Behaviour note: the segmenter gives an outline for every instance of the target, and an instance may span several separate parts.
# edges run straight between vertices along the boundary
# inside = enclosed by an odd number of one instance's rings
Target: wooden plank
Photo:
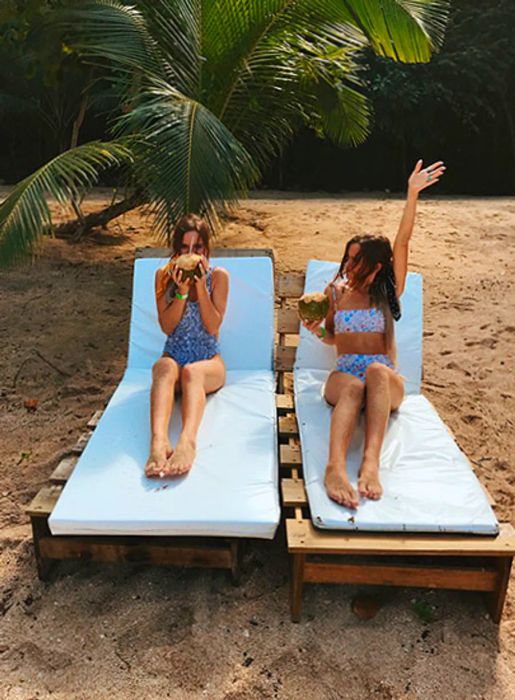
[[[47,537],[51,535],[48,526],[47,516],[43,517],[32,517],[31,520],[34,551],[38,575],[39,579],[44,581],[48,580],[53,564],[52,560],[45,559],[41,554],[39,545],[42,537]]]
[[[295,415],[291,415],[289,416],[280,416],[278,420],[279,434],[280,437],[298,436],[299,431],[297,421]]]
[[[97,410],[90,419],[87,424],[87,426],[90,430],[94,430],[98,424],[99,421],[103,413],[103,410]]]
[[[304,568],[304,582],[313,582],[380,585],[431,588],[441,588],[457,590],[485,591],[491,591],[495,588],[497,573],[493,568],[475,567],[459,567],[431,566],[422,564],[406,566],[392,565],[387,562],[376,564],[371,564],[366,562],[355,564],[340,564],[306,561]]]
[[[281,483],[282,499],[284,507],[294,507],[307,505],[307,497],[303,480],[298,478],[282,478]]]
[[[162,565],[167,565],[222,568],[231,569],[233,565],[233,559],[231,549],[229,545],[217,547],[211,546],[206,547],[176,546],[169,538],[162,544],[148,540],[143,543],[133,543],[105,537],[101,538],[71,536],[61,536],[42,537],[39,541],[39,550],[43,558],[60,560],[71,559],[81,559],[105,562],[135,562]]]
[[[494,622],[499,623],[501,619],[510,577],[510,573],[512,565],[512,557],[498,557],[495,561],[497,576],[495,586],[493,592],[487,595],[487,604],[489,612]]]
[[[27,507],[25,511],[30,517],[45,517],[50,515],[62,491],[62,486],[58,485],[50,485],[42,488]]]
[[[295,360],[296,354],[296,347],[288,346],[279,346],[276,348],[275,361],[275,367],[276,371],[292,371]]]
[[[62,459],[51,475],[50,478],[50,482],[56,484],[63,484],[67,481],[76,465],[80,457],[71,455]]]
[[[353,532],[348,534],[342,532],[317,530],[308,519],[298,520],[286,519],[288,550],[292,553],[296,552],[328,554],[372,554],[383,555],[396,554],[415,555],[512,556],[515,552],[515,531],[509,523],[502,524],[499,536],[449,535],[442,533],[436,535],[364,533]]]
[[[294,411],[294,398],[292,394],[288,394],[278,393],[276,396],[276,406],[277,410],[285,413],[288,412]]]
[[[300,447],[296,445],[280,445],[280,460],[281,466],[285,467],[298,465],[302,463],[302,457]]]
[[[82,434],[79,438],[77,442],[73,447],[71,451],[76,454],[81,454],[85,448],[92,434],[92,430]]]
[[[294,410],[294,399],[292,394],[276,394],[276,406],[278,410]]]
[[[269,257],[273,259],[273,249],[249,248],[214,248],[211,252],[211,257]],[[172,249],[164,247],[149,247],[147,248],[137,248],[135,254],[135,259],[150,258],[163,258],[170,257]]]
[[[277,292],[279,297],[300,297],[304,291],[305,275],[300,273],[281,273],[278,275]]]
[[[301,554],[294,554],[292,557],[292,562],[290,588],[290,602],[291,618],[293,622],[299,622],[301,610],[304,579],[304,575],[305,555]]]
[[[297,310],[292,308],[287,309],[283,308],[278,310],[277,325],[277,330],[279,333],[292,334],[298,334],[300,329],[300,321],[298,315]]]

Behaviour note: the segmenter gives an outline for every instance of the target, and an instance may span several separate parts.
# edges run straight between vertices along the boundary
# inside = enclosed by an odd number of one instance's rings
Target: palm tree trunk
[[[134,193],[133,195],[121,201],[111,205],[99,211],[83,216],[82,220],[78,219],[64,223],[56,227],[55,235],[60,238],[68,238],[74,236],[79,238],[90,232],[94,228],[105,226],[107,223],[121,215],[145,203],[145,199],[141,193]]]

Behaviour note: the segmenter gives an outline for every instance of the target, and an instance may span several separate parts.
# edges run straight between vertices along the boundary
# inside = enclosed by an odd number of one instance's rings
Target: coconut
[[[323,293],[311,293],[309,294],[305,294],[298,300],[298,310],[301,318],[306,321],[321,321],[326,317],[329,310],[329,298]]]
[[[182,279],[185,280],[189,279],[193,280],[196,275],[200,275],[201,271],[200,265],[202,260],[201,255],[193,254],[185,254],[178,257],[175,261],[176,266],[182,273]]]

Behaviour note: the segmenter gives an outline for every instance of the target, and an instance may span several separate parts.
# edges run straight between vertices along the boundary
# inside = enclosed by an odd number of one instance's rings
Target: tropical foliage
[[[373,115],[372,133],[368,141],[357,149],[342,151],[327,142],[316,141],[305,129],[298,135],[278,161],[273,162],[265,175],[264,184],[293,188],[341,190],[380,189],[398,190],[403,188],[410,165],[421,156],[431,159],[444,158],[449,167],[441,191],[463,194],[512,194],[515,186],[515,43],[512,36],[515,23],[515,3],[511,0],[453,0],[444,45],[428,64],[406,65],[376,56],[369,50],[363,54],[364,80]]]
[[[171,0],[136,0],[131,4],[116,0],[65,1],[37,3],[39,15],[22,38],[38,47],[47,44],[59,52],[60,74],[73,70],[83,71],[75,81],[80,88],[68,151],[61,148],[66,139],[59,139],[59,155],[20,183],[0,208],[0,262],[7,263],[30,251],[49,223],[48,205],[42,203],[48,191],[62,200],[68,193],[76,207],[83,187],[91,185],[106,165],[124,165],[130,204],[148,202],[156,218],[156,230],[165,236],[176,217],[186,211],[200,211],[216,225],[219,214],[257,182],[263,169],[302,125],[342,146],[362,143],[370,130],[370,109],[363,88],[362,50],[367,46],[378,55],[406,62],[427,62],[443,39],[448,3],[444,0]],[[89,143],[89,152],[76,145],[78,131],[93,97],[109,106],[110,143]],[[42,96],[36,102],[44,122],[45,107]],[[16,22],[7,10],[3,23]],[[16,8],[20,3],[9,0],[8,6]]]

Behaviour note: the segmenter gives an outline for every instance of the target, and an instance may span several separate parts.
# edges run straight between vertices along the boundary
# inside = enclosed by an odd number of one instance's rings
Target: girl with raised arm
[[[325,398],[333,407],[330,431],[329,455],[324,484],[329,497],[340,504],[350,508],[357,508],[360,496],[374,500],[381,498],[382,488],[379,476],[380,454],[390,413],[400,407],[404,394],[404,382],[396,368],[396,354],[394,334],[394,321],[400,318],[399,300],[404,289],[407,272],[409,244],[413,230],[418,196],[422,190],[436,183],[446,170],[441,160],[423,169],[419,159],[408,181],[407,199],[393,249],[387,237],[372,235],[358,235],[348,241],[337,275],[324,291],[331,303],[325,321],[303,322],[306,328],[319,337],[322,342],[336,346],[337,355],[336,368],[328,377],[325,387]],[[360,467],[357,494],[348,478],[346,468],[346,455],[360,411],[364,405],[365,415],[365,432],[364,451]]]
[[[227,271],[221,268],[212,268],[209,263],[210,245],[210,231],[205,221],[194,215],[187,215],[178,220],[172,235],[172,256],[169,264],[156,272],[155,286],[159,325],[167,337],[162,356],[154,364],[150,406],[151,436],[150,455],[144,468],[147,477],[166,477],[184,474],[190,470],[195,459],[197,434],[206,402],[206,395],[220,389],[225,381],[225,367],[220,354],[218,335],[225,313],[228,295],[229,279]],[[176,389],[182,392],[182,431],[174,451],[168,436],[169,421],[172,414]],[[190,271],[178,268],[179,257],[188,254],[195,267]]]

